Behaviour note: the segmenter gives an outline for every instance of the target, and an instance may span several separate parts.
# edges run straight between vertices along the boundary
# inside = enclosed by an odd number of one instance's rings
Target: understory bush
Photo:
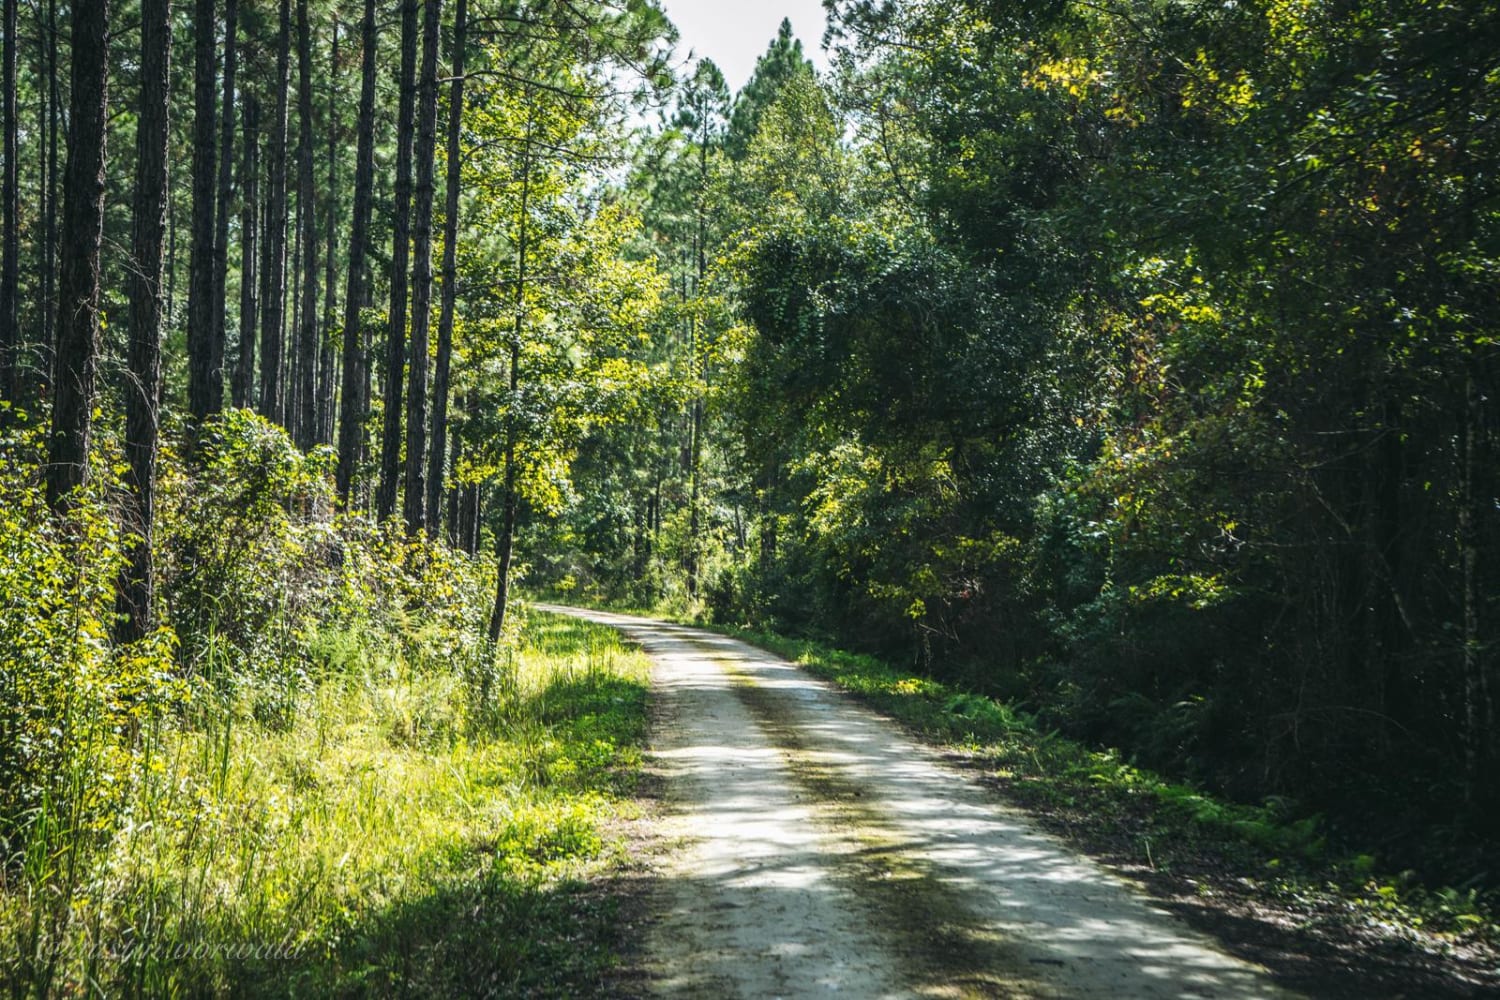
[[[343,989],[362,976],[345,944],[371,928],[372,914],[418,896],[424,879],[464,880],[503,861],[496,892],[550,895],[535,879],[600,854],[598,829],[614,773],[631,762],[643,672],[613,644],[540,629],[523,649],[516,615],[499,645],[486,637],[489,582],[479,563],[400,527],[333,510],[331,452],[300,453],[282,430],[245,411],[230,411],[200,430],[189,461],[164,448],[156,535],[159,629],[143,641],[122,645],[112,640],[124,546],[109,436],[99,439],[100,469],[63,518],[49,511],[40,474],[41,434],[18,424],[0,436],[0,955],[0,979],[13,995],[221,993],[245,976]],[[582,730],[572,730],[574,702],[592,705]]]

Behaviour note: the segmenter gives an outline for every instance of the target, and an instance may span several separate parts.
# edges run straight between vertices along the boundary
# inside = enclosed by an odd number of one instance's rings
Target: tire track
[[[895,727],[784,660],[714,633],[637,618],[543,605],[538,610],[575,615],[618,628],[653,656],[656,707],[652,757],[666,788],[663,840],[672,846],[655,889],[644,947],[646,977],[655,995],[685,997],[1021,997],[1284,998],[1260,969],[1233,958],[1140,897],[1117,878],[1054,840]]]

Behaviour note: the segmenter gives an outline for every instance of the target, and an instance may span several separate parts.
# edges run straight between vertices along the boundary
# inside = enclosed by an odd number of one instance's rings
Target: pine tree
[[[3,133],[3,160],[0,164],[0,401],[14,401],[16,397],[16,370],[20,343],[19,304],[18,136],[19,132],[17,97],[17,0],[3,0],[3,38],[0,43],[4,55],[0,59],[0,129]]]
[[[367,297],[365,278],[367,244],[373,197],[374,115],[376,84],[377,31],[375,0],[365,0],[361,31],[361,87],[357,134],[355,186],[353,198],[348,270],[345,291],[342,393],[340,403],[337,485],[340,502],[347,508],[350,504],[356,470],[364,454],[366,409],[363,402],[369,385],[368,353],[361,316]]]
[[[69,153],[65,178],[57,329],[58,333],[57,372],[47,471],[47,498],[54,511],[65,512],[71,507],[71,492],[86,481],[99,350],[100,250],[103,230],[107,121],[107,59],[96,57],[107,50],[109,15],[108,0],[78,0],[72,8],[72,81],[70,103]]]
[[[164,245],[167,204],[171,27],[169,0],[143,0],[140,51],[140,92],[137,121],[132,267],[129,273],[129,364],[124,396],[126,423],[127,488],[124,521],[131,534],[118,590],[117,607],[121,615],[116,637],[126,642],[144,638],[150,629],[153,600],[153,532],[161,375]]]
[[[327,137],[327,171],[324,198],[326,209],[324,233],[324,303],[320,334],[320,350],[316,410],[317,428],[316,439],[319,444],[332,444],[334,439],[335,395],[338,378],[335,338],[337,297],[337,187],[341,130],[339,126],[339,89],[336,83],[340,68],[340,23],[335,19],[332,28],[326,128]]]
[[[309,21],[308,0],[297,0],[297,42],[299,131],[298,152],[298,213],[299,225],[300,305],[297,312],[294,341],[296,353],[296,384],[291,388],[295,405],[289,415],[295,440],[300,448],[310,449],[317,441],[316,396],[319,339],[318,302],[319,297],[318,218],[313,149],[314,109],[312,86],[311,27]]]
[[[402,405],[406,356],[406,332],[412,189],[413,126],[418,38],[417,17],[417,0],[403,0],[398,115],[398,141],[396,167],[390,314],[386,348],[386,371],[380,484],[377,496],[377,516],[383,521],[395,512],[400,476]]]
[[[240,301],[239,316],[239,351],[233,383],[233,402],[236,407],[253,406],[258,311],[257,284],[258,280],[259,182],[258,154],[259,150],[259,104],[254,94],[246,93],[242,101],[243,156],[240,169],[241,207]]]
[[[235,93],[238,58],[237,34],[239,17],[238,0],[225,0],[222,91],[214,246],[211,358],[211,366],[216,373],[215,380],[216,390],[222,399],[223,374],[227,337],[227,282],[229,251],[230,220],[233,195],[235,118]]]
[[[750,143],[759,130],[761,118],[769,108],[775,104],[790,81],[799,76],[815,77],[813,64],[805,56],[801,41],[794,36],[790,19],[782,19],[777,35],[764,54],[759,57],[752,76],[734,100],[725,137],[725,150],[733,160],[742,160],[747,155]]]
[[[433,208],[435,193],[435,141],[438,87],[437,72],[440,25],[440,0],[425,0],[421,74],[419,94],[417,146],[415,152],[416,181],[413,302],[410,341],[406,433],[406,487],[403,512],[407,530],[414,534],[424,528],[426,496],[425,488],[428,404],[428,339],[433,278],[432,269]]]
[[[450,90],[446,145],[446,176],[441,303],[433,398],[432,431],[427,489],[427,524],[429,532],[435,536],[439,531],[440,509],[446,475],[444,462],[448,448],[450,376],[457,291],[457,250],[459,202],[462,180],[461,134],[464,103],[464,81],[467,38],[467,0],[457,0],[452,57],[452,82]]]
[[[259,411],[272,422],[283,423],[285,419],[282,373],[283,351],[283,325],[285,310],[287,205],[286,146],[290,80],[291,0],[280,0],[276,63],[275,100],[267,167],[261,287],[261,378]]]
[[[216,137],[217,111],[215,88],[215,0],[195,0],[193,22],[194,44],[194,112],[191,178],[192,200],[188,319],[189,411],[197,424],[222,408],[222,373],[215,365],[214,318]]]

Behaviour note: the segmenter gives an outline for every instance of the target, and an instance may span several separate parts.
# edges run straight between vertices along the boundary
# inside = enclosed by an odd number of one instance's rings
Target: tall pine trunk
[[[477,556],[479,552],[480,530],[480,485],[476,483],[469,483],[464,485],[459,501],[460,543],[461,550],[471,556]]]
[[[462,485],[455,482],[451,488],[446,490],[443,495],[446,499],[446,517],[448,544],[455,550],[460,549],[462,536],[461,518],[462,500]],[[455,471],[459,468],[462,457],[462,435],[456,432],[448,436],[451,447],[451,458],[447,467]],[[460,410],[463,400],[458,400]]]
[[[301,301],[297,316],[298,324],[296,333],[297,357],[296,411],[294,417],[295,439],[299,447],[309,450],[317,441],[316,400],[316,375],[319,347],[318,299],[319,295],[317,213],[313,153],[313,108],[310,25],[307,0],[297,0],[297,37],[299,90],[298,197],[299,236],[301,273],[300,283]]]
[[[429,533],[436,537],[440,526],[440,511],[446,477],[444,461],[447,451],[451,362],[457,287],[456,249],[462,169],[461,136],[467,28],[467,0],[457,0],[452,57],[452,81],[449,101],[446,144],[446,178],[443,239],[441,303],[432,405],[432,427],[427,492],[427,524]],[[450,524],[450,534],[456,535],[456,524]]]
[[[194,111],[192,163],[192,209],[188,305],[189,411],[196,425],[222,407],[221,372],[214,367],[214,268],[216,148],[215,0],[195,0],[193,21],[194,43]]]
[[[17,369],[20,341],[19,315],[18,144],[17,62],[18,0],[3,0],[3,39],[0,44],[0,128],[3,132],[3,170],[0,174],[0,401],[15,401],[17,392]]]
[[[1455,536],[1459,557],[1462,622],[1462,654],[1465,778],[1465,797],[1470,807],[1486,811],[1493,805],[1493,776],[1490,761],[1494,722],[1494,706],[1484,663],[1484,648],[1480,617],[1483,598],[1480,588],[1480,544],[1478,527],[1482,508],[1476,488],[1480,442],[1483,435],[1481,394],[1474,374],[1474,361],[1464,358],[1464,413],[1459,443],[1459,498]]]
[[[259,213],[258,191],[259,105],[253,94],[246,93],[243,100],[243,156],[240,175],[241,203],[241,255],[239,333],[239,348],[233,388],[233,400],[237,407],[253,406],[256,351],[258,297],[257,240]]]
[[[478,555],[478,532],[480,487],[477,482],[456,483],[457,505],[455,517],[456,546],[470,556]],[[453,452],[453,468],[459,468],[463,450],[465,426],[461,424],[455,430]],[[468,414],[467,399],[461,394],[456,401],[458,411],[462,414]]]
[[[529,218],[532,124],[528,119],[522,147],[521,192],[518,215],[517,266],[514,303],[513,336],[509,351],[509,401],[505,424],[505,448],[504,452],[501,526],[496,536],[497,560],[496,595],[488,632],[491,641],[498,641],[502,633],[510,599],[510,578],[513,561],[514,537],[519,508],[517,459],[518,421],[515,413],[520,382],[521,345],[525,330],[527,259],[529,248]]]
[[[65,176],[59,288],[57,372],[47,471],[47,499],[53,510],[63,514],[71,507],[71,492],[86,481],[99,344],[100,251],[103,225],[107,104],[107,59],[99,57],[107,51],[109,13],[107,0],[77,0],[72,9],[72,67],[67,168]]]
[[[47,158],[45,186],[47,193],[43,224],[43,317],[42,344],[47,352],[55,347],[57,288],[57,242],[59,197],[59,139],[61,115],[61,91],[58,76],[58,41],[56,0],[47,0],[46,9],[47,31],[47,73],[50,113],[46,129]]]
[[[701,476],[702,436],[704,417],[704,369],[699,359],[701,354],[699,310],[695,308],[689,322],[689,359],[693,376],[694,396],[690,413],[689,436],[689,523],[686,585],[690,597],[697,598],[700,586],[701,556]],[[709,135],[706,125],[699,141],[700,175],[696,204],[697,226],[694,241],[694,253],[696,265],[696,281],[693,292],[695,304],[701,300],[706,272],[707,215],[705,202],[708,179],[708,149]]]
[[[335,392],[337,381],[337,359],[334,340],[337,298],[336,291],[336,236],[338,153],[340,141],[338,91],[340,25],[336,19],[332,27],[327,113],[325,128],[327,136],[327,177],[324,198],[326,207],[324,259],[325,263],[323,315],[320,324],[320,354],[316,408],[317,430],[316,439],[319,444],[333,443]]]
[[[221,399],[227,335],[227,283],[230,222],[233,194],[235,115],[235,92],[238,48],[237,44],[238,0],[226,0],[224,23],[224,49],[217,187],[213,286],[211,363],[217,373],[216,382]]]
[[[128,464],[123,522],[131,534],[117,596],[117,638],[127,643],[147,636],[151,626],[153,566],[152,550],[161,370],[164,246],[167,202],[169,115],[169,76],[171,32],[169,0],[143,0],[140,51],[141,80],[137,130],[132,249],[133,261],[128,280],[129,310],[128,377],[124,394],[126,425],[125,447]]]
[[[290,0],[281,0],[275,88],[275,103],[267,165],[266,222],[263,232],[264,248],[262,271],[260,412],[268,419],[279,424],[285,421],[281,375],[283,347],[282,337],[285,308],[287,202],[286,167],[286,141],[290,79]]]
[[[406,432],[406,487],[403,510],[407,530],[415,534],[424,528],[426,496],[425,490],[428,402],[428,342],[433,278],[432,267],[433,206],[435,197],[435,140],[437,109],[437,72],[440,24],[440,0],[425,0],[421,71],[419,88],[417,146],[415,152],[416,187],[414,249],[414,283],[410,340]]]
[[[406,333],[413,145],[412,130],[414,112],[417,41],[417,0],[404,0],[402,7],[402,52],[400,64],[397,149],[390,313],[386,349],[386,370],[380,483],[377,498],[377,515],[383,521],[395,512],[400,475],[402,403],[406,346]]]
[[[301,358],[297,336],[300,330],[302,261],[303,231],[302,211],[305,199],[297,198],[295,213],[290,216],[292,249],[288,273],[290,284],[288,297],[290,312],[283,322],[283,379],[285,425],[295,438],[300,409],[297,393],[300,387],[298,376]],[[299,183],[294,176],[293,185]],[[294,167],[294,174],[300,172]]]
[[[46,138],[50,122],[56,113],[51,103],[45,83],[53,46],[45,16],[45,8],[38,2],[34,12],[36,16],[36,57],[34,66],[36,105],[36,130],[33,137],[38,158],[36,193],[37,207],[35,220],[39,232],[50,209],[47,178],[50,167]],[[44,239],[33,236],[32,242],[37,279],[32,287],[35,295],[34,324],[51,311],[50,291],[44,277],[51,264],[48,254],[50,250]],[[18,328],[11,358],[14,392],[22,390],[24,380],[21,374],[27,338],[22,337]],[[4,398],[4,389],[0,386],[0,398]]]
[[[365,449],[364,425],[367,414],[364,404],[369,378],[361,311],[367,305],[365,275],[369,224],[372,210],[374,113],[377,45],[375,0],[365,0],[361,32],[361,91],[357,132],[357,154],[348,271],[345,291],[342,395],[340,405],[337,487],[341,503],[349,509],[355,474]]]

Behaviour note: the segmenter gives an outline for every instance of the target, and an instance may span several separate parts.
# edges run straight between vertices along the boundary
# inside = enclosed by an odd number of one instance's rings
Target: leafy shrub
[[[192,472],[165,475],[161,535],[167,616],[180,639],[182,667],[187,674],[216,673],[216,681],[228,684],[241,677],[256,676],[274,686],[286,682],[269,678],[291,659],[298,642],[298,627],[323,600],[318,571],[335,543],[327,526],[332,499],[328,476],[332,454],[322,448],[304,456],[281,429],[247,410],[230,410],[200,430]]]
[[[122,562],[122,538],[106,502],[112,483],[100,475],[80,494],[66,520],[52,516],[37,475],[41,433],[19,428],[0,440],[0,882],[16,874],[34,902],[30,917],[3,947],[15,955],[24,979],[45,978],[61,938],[43,928],[67,928],[75,918],[73,900],[84,887],[94,858],[125,818],[133,781],[143,756],[143,733],[155,728],[167,711],[181,703],[186,691],[175,674],[175,640],[168,630],[126,647],[111,644],[116,581]]]

